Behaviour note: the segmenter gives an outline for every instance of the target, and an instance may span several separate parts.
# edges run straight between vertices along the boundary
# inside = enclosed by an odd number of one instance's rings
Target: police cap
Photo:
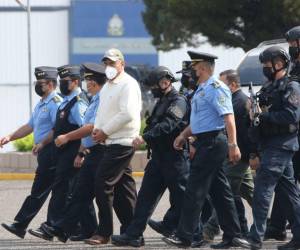
[[[194,64],[198,62],[202,62],[204,61],[212,63],[214,63],[215,60],[219,58],[218,57],[214,55],[207,53],[199,52],[189,51],[187,52],[190,57],[192,61],[192,64]]]
[[[300,26],[295,26],[297,27],[294,27],[288,31],[286,32],[285,36],[287,41],[291,41],[295,40],[300,39]]]
[[[182,68],[181,70],[176,72],[178,75],[178,73],[182,73],[189,72],[191,69],[191,65],[192,61],[183,61],[182,64]]]
[[[53,80],[57,80],[57,77],[58,73],[56,68],[55,67],[41,66],[35,68],[35,76],[37,80],[46,79]]]
[[[61,79],[66,77],[75,78],[81,78],[81,69],[79,65],[65,65],[57,68],[58,72],[59,75]]]
[[[96,81],[97,83],[104,84],[106,81],[105,68],[104,64],[92,63],[83,63],[81,66],[83,73],[83,77],[88,79],[92,79]]]

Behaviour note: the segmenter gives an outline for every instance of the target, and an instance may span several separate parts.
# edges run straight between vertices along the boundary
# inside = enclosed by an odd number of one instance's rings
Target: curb
[[[34,173],[0,173],[0,180],[33,180],[35,175]],[[142,177],[144,176],[144,172],[133,172],[133,177]]]

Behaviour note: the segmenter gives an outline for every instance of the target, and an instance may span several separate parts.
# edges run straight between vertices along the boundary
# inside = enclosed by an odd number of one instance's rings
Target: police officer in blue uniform
[[[174,146],[176,150],[181,150],[187,138],[193,135],[197,137],[195,145],[196,149],[195,155],[191,163],[190,173],[184,197],[179,223],[176,234],[170,237],[162,238],[166,243],[172,245],[179,247],[190,247],[192,242],[193,235],[199,223],[199,216],[204,204],[207,195],[210,194],[216,209],[218,216],[220,225],[224,233],[222,242],[216,245],[210,246],[213,248],[228,248],[233,246],[237,246],[245,248],[250,246],[247,241],[240,238],[241,231],[232,193],[222,167],[228,153],[230,161],[235,162],[239,161],[241,156],[237,145],[235,125],[230,91],[226,85],[213,76],[215,56],[210,54],[192,52],[188,52],[193,62],[193,67],[198,77],[198,87],[193,97],[190,124],[174,141]],[[228,140],[224,132],[225,126],[227,131]]]
[[[170,192],[171,201],[173,209],[167,215],[162,222],[165,228],[172,232],[177,225],[180,212],[186,183],[189,171],[187,161],[187,152],[183,151],[178,151],[173,148],[173,142],[176,137],[188,124],[189,107],[186,99],[176,91],[172,84],[175,80],[174,76],[168,68],[160,66],[150,73],[150,81],[147,81],[154,97],[159,99],[151,115],[147,120],[143,136],[136,138],[133,142],[134,146],[137,147],[146,141],[152,156],[145,169],[145,173],[138,196],[134,216],[130,224],[124,233],[112,236],[112,243],[119,246],[130,246],[139,247],[144,245],[144,240],[143,235],[148,221],[161,197],[167,188]]]
[[[45,141],[52,141],[62,134],[64,134],[77,129],[83,125],[84,115],[88,104],[79,86],[81,78],[80,66],[76,65],[65,65],[57,69],[60,77],[60,83],[59,87],[61,93],[64,97],[62,102],[58,109],[56,117],[56,121],[53,129],[53,133],[46,138]],[[48,210],[50,210],[53,217],[52,224],[62,218],[62,212],[65,208],[73,187],[76,179],[75,177],[79,169],[75,167],[73,163],[81,143],[80,139],[68,143],[63,147],[59,148],[55,148],[56,167],[55,178],[52,190],[52,196],[50,200]],[[47,224],[43,223],[41,226],[42,229]],[[35,236],[40,237],[37,233]]]
[[[300,249],[300,198],[299,191],[295,183],[292,160],[295,151],[299,149],[298,137],[297,135],[300,116],[300,87],[298,82],[292,81],[288,78],[287,71],[289,64],[289,56],[281,46],[273,46],[261,52],[259,59],[263,66],[263,72],[268,81],[258,93],[260,107],[262,112],[258,116],[260,123],[255,129],[258,135],[258,142],[261,148],[261,154],[260,165],[257,171],[256,175],[252,207],[253,215],[253,224],[250,230],[249,239],[253,249],[260,249],[262,246],[262,241],[265,231],[268,212],[274,190],[277,195],[280,195],[285,203],[285,213],[292,222],[292,229],[293,237],[291,241],[284,245],[277,248],[280,249]],[[258,114],[251,113],[252,120]]]
[[[0,139],[0,147],[7,143],[26,136],[33,132],[35,144],[32,151],[37,157],[38,166],[36,170],[35,178],[32,186],[31,193],[25,200],[21,208],[15,218],[15,222],[11,224],[1,224],[5,229],[23,239],[26,233],[26,229],[31,221],[37,214],[49,195],[54,179],[55,169],[54,154],[54,145],[51,143],[43,144],[43,140],[48,136],[55,124],[57,110],[62,100],[55,90],[57,82],[57,69],[52,67],[37,67],[35,70],[35,75],[37,80],[35,83],[35,93],[41,97],[41,99],[35,107],[34,111],[28,123],[24,125],[10,135]],[[48,213],[48,218],[46,223],[50,223],[52,215],[50,210]],[[51,237],[45,237],[50,241]]]
[[[80,167],[79,177],[71,202],[69,203],[62,220],[47,228],[47,232],[53,236],[57,236],[59,240],[66,242],[69,236],[71,240],[83,240],[91,237],[97,228],[97,222],[95,217],[94,223],[91,223],[88,231],[76,237],[72,236],[74,229],[84,213],[89,211],[91,206],[93,206],[93,200],[95,196],[94,185],[96,173],[100,160],[103,154],[103,145],[97,144],[93,141],[91,136],[94,126],[94,122],[99,104],[99,97],[100,91],[106,80],[105,69],[104,65],[93,63],[84,63],[82,66],[84,72],[84,76],[87,86],[87,92],[92,96],[91,101],[84,115],[84,122],[82,127],[69,133],[58,136],[55,141],[56,146],[60,147],[71,141],[77,140],[82,138],[81,142],[81,146],[75,160],[74,165]]]
[[[283,241],[287,238],[286,226],[287,222],[287,216],[283,213],[285,205],[280,195],[276,194],[274,200],[272,212],[270,222],[267,227],[265,235],[265,239],[274,239],[278,240]],[[289,73],[289,79],[300,83],[300,26],[296,26],[288,31],[286,34],[286,38],[289,45],[289,53],[293,64]],[[293,162],[294,174],[296,181],[300,182],[300,149],[295,154],[293,158]],[[299,133],[298,135],[298,141],[299,139]]]

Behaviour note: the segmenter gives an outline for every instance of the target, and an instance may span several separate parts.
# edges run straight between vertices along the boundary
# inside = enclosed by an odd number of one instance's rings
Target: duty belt
[[[200,133],[193,135],[199,140],[201,140],[214,137],[218,136],[220,134],[225,134],[225,133],[224,129],[220,130],[217,130],[211,131]]]

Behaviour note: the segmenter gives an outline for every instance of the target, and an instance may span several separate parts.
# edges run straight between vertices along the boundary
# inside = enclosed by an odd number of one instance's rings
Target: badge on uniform
[[[205,94],[204,90],[201,90],[199,93],[199,94],[202,98]]]
[[[299,107],[300,105],[300,95],[294,92],[292,92],[288,98],[289,103],[296,107]]]
[[[174,107],[171,107],[170,112],[174,115],[176,115],[174,116],[181,119],[184,115],[183,111],[177,106],[172,106]]]
[[[65,114],[65,113],[66,112],[62,111],[59,116],[60,116],[61,119],[64,118]]]
[[[42,112],[47,112],[48,111],[46,107],[45,106],[42,110]]]
[[[220,105],[225,106],[226,98],[224,95],[220,95],[218,98],[218,101]]]
[[[213,83],[213,87],[215,88],[219,88],[221,86],[220,82],[216,81]]]

